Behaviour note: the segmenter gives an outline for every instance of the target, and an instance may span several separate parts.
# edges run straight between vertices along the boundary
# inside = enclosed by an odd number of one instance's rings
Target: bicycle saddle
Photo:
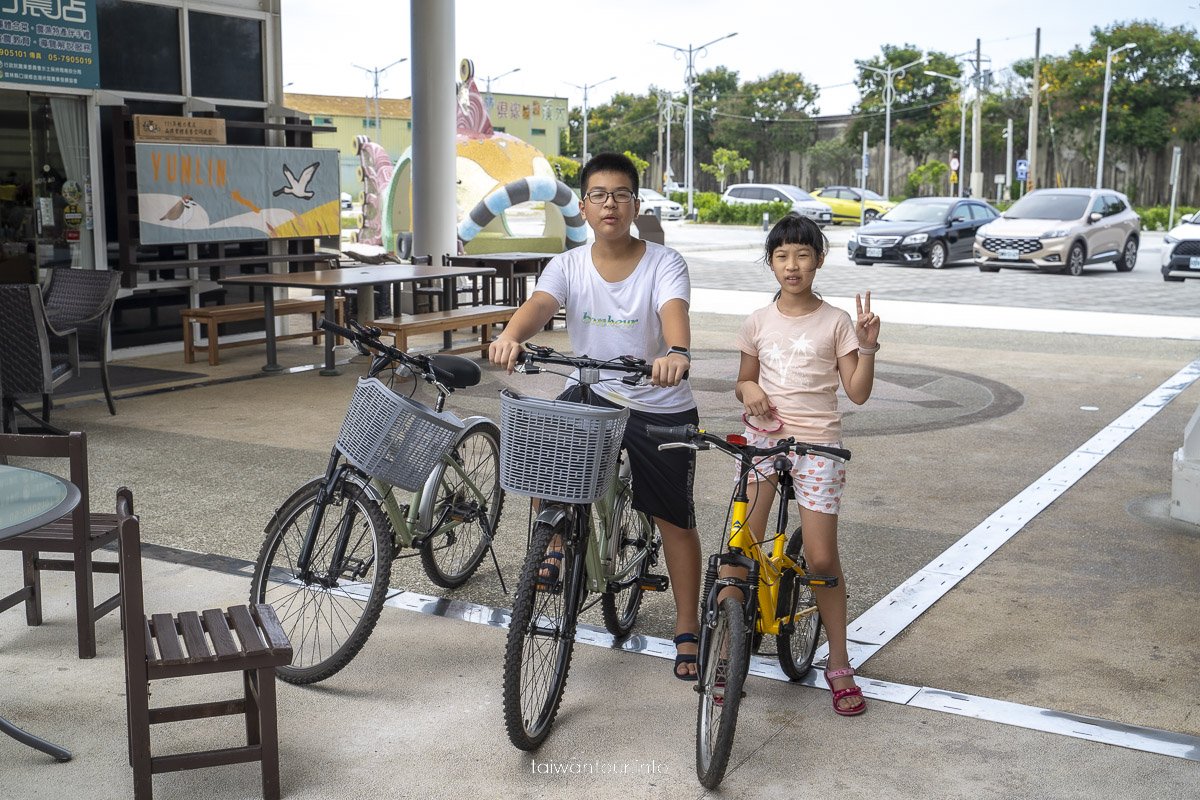
[[[459,389],[477,385],[481,379],[481,368],[475,361],[461,356],[447,354],[431,355],[430,360],[441,382],[451,389]]]

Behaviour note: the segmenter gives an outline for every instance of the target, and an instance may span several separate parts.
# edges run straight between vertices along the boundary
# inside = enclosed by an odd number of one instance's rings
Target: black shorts
[[[696,452],[686,447],[658,451],[658,441],[650,439],[646,432],[647,425],[669,426],[698,425],[698,412],[696,408],[674,413],[652,413],[631,409],[622,441],[630,463],[633,495],[633,507],[649,516],[658,518],[684,529],[696,528],[693,494]],[[557,398],[579,403],[581,387],[573,384]],[[622,407],[592,393],[590,405],[611,408]]]

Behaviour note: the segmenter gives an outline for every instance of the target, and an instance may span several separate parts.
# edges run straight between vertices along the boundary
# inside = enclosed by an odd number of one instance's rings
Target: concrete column
[[[412,121],[413,249],[414,255],[431,254],[438,265],[442,255],[457,253],[456,218],[456,114],[455,0],[411,0]]]
[[[1171,501],[1169,512],[1171,517],[1200,526],[1200,408],[1198,406],[1184,430],[1184,446],[1174,453],[1173,461]]]

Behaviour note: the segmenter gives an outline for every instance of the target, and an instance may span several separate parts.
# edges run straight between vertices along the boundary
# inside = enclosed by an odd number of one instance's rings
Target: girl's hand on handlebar
[[[508,374],[512,374],[524,351],[520,343],[510,339],[506,339],[501,335],[489,345],[489,359],[492,364],[505,368]]]
[[[657,359],[653,362],[650,383],[655,386],[666,387],[677,386],[684,378],[690,367],[690,361],[685,355],[678,353],[669,353],[668,355]]]

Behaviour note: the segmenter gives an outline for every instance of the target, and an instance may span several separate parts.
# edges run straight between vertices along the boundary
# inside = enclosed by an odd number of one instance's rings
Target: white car
[[[793,212],[812,219],[821,226],[831,224],[833,218],[831,205],[819,200],[797,186],[782,184],[736,184],[727,188],[721,199],[724,203],[738,205],[750,205],[774,202],[791,202]]]
[[[1180,224],[1169,231],[1164,238],[1161,259],[1161,267],[1164,280],[1178,282],[1190,277],[1200,279],[1200,213],[1182,217]]]
[[[640,187],[638,194],[641,202],[640,213],[645,214],[653,213],[655,209],[659,209],[660,218],[666,220],[675,220],[682,219],[684,215],[684,209],[682,205],[669,199],[655,190]]]

